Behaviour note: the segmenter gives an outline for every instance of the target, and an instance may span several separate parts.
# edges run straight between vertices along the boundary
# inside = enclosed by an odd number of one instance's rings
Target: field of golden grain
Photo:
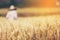
[[[42,16],[28,17],[20,17],[16,20],[11,20],[11,21],[6,19],[5,17],[0,17],[0,40],[60,40],[60,15],[50,15],[48,16]]]
[[[30,7],[28,8],[17,8],[17,13],[24,13],[24,14],[28,13],[29,15],[29,13],[38,14],[42,14],[54,12],[60,12],[60,7],[53,7],[49,8],[47,7],[43,8],[45,7],[38,8]],[[9,8],[4,8],[2,9],[1,7],[0,11],[0,15],[2,13],[4,13],[2,14],[7,13],[8,9]]]

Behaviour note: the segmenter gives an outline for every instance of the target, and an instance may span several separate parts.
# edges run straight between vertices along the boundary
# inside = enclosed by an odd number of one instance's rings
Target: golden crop
[[[0,40],[60,40],[60,15],[52,15],[48,16],[44,16],[32,17],[20,17],[16,20],[7,20],[6,18],[2,17],[0,17]]]
[[[28,8],[17,8],[17,13],[21,14],[22,13],[27,14],[25,13],[30,14],[32,13],[33,14],[43,14],[55,12],[60,12],[60,7],[53,7],[49,8],[47,7],[43,8],[45,7],[38,8],[30,7]],[[0,10],[0,14],[2,14],[3,12],[3,14],[7,13],[8,9],[9,8],[1,8]]]

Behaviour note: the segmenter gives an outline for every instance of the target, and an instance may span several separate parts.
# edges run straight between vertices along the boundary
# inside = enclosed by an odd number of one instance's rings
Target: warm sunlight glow
[[[56,4],[56,0],[36,0],[38,1],[34,0],[36,1],[35,6],[37,5],[39,7],[56,7],[57,5]]]

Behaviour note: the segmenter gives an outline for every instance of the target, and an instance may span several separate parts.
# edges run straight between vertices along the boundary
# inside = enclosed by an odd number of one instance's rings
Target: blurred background
[[[3,7],[9,7],[10,5],[14,5],[18,7],[53,7],[60,6],[60,0],[0,0],[0,8]]]
[[[17,8],[18,9],[17,12],[22,15],[31,15],[29,14],[33,15],[37,15],[43,14],[45,15],[47,13],[50,13],[51,15],[51,12],[57,14],[55,13],[60,11],[60,0],[0,0],[0,15],[4,14],[4,16],[7,12],[8,7],[11,5],[15,5]],[[44,13],[45,13],[45,14],[44,14]]]

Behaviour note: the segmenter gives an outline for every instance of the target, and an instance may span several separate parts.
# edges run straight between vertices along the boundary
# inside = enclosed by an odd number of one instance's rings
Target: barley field
[[[42,14],[54,12],[60,12],[60,7],[50,7],[52,8],[47,7],[43,8],[45,7],[38,8],[34,7],[36,8],[32,7],[28,7],[30,8],[17,8],[17,12],[20,13],[24,13],[24,14],[28,13],[29,15],[29,13],[36,14]],[[0,10],[0,14],[2,14],[7,13],[8,9],[9,8],[1,8]]]
[[[17,8],[18,10],[17,10],[18,14],[23,14],[23,16],[20,15],[20,17],[19,16],[17,20],[8,20],[8,19],[6,19],[5,17],[0,16],[0,40],[60,40],[60,8]],[[8,9],[4,8],[4,9],[0,9],[0,14],[6,14],[8,10]],[[34,16],[31,16],[31,15],[34,15]],[[37,15],[37,14],[39,14]],[[24,16],[24,15],[26,15]],[[39,16],[38,16],[39,15]]]
[[[50,15],[48,16],[41,16],[27,17],[20,17],[16,20],[8,20],[4,17],[0,17],[0,40],[60,40],[60,15]]]

